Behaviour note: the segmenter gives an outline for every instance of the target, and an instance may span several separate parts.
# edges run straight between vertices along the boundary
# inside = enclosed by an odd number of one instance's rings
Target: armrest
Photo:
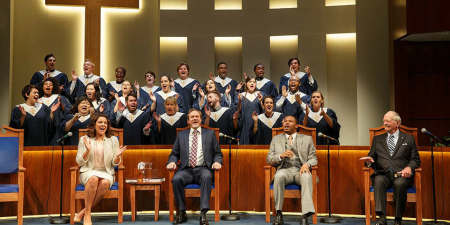
[[[76,172],[79,168],[79,166],[72,166],[74,167],[70,167],[70,170],[71,172],[74,171]]]
[[[318,166],[316,165],[317,166],[313,166],[311,167],[313,171],[316,170],[317,171],[318,170]]]
[[[27,169],[23,167],[19,167],[18,170],[18,172],[25,172],[26,170]]]
[[[269,170],[273,167],[270,165],[266,165],[265,167],[264,165],[264,170]]]
[[[418,167],[420,168],[416,168],[415,170],[415,173],[421,173],[422,172],[422,168]]]
[[[118,167],[118,170],[124,170],[125,168],[121,163]]]

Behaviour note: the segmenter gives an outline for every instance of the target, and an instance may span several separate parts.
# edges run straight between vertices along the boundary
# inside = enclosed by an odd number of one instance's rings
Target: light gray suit
[[[267,162],[273,166],[278,167],[274,177],[274,197],[276,210],[282,210],[284,198],[285,185],[295,183],[301,186],[301,194],[302,214],[304,215],[310,212],[314,213],[315,211],[312,196],[313,190],[312,181],[312,177],[310,173],[306,173],[300,174],[300,168],[285,160],[281,160],[280,155],[286,151],[288,146],[288,141],[285,133],[283,133],[274,137],[270,145],[270,150],[267,156]],[[298,165],[302,165],[306,163],[311,167],[317,165],[317,161],[316,150],[311,136],[309,136],[297,133],[292,146],[291,146],[296,156],[293,160],[298,160]]]

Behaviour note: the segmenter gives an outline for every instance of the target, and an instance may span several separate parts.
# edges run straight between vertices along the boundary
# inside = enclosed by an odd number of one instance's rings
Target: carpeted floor
[[[153,215],[138,215],[136,221],[132,223],[130,215],[125,215],[122,225],[138,225],[159,224],[163,225],[168,224],[173,224],[169,222],[168,215],[162,214],[159,218],[159,222],[155,222]],[[265,216],[260,214],[255,215],[251,214],[252,215],[242,216],[240,221],[227,221],[213,222],[214,218],[213,215],[208,215],[209,220],[211,224],[222,224],[229,225],[233,224],[264,225],[270,225],[267,223],[265,223]],[[93,224],[98,225],[106,225],[117,224],[117,217],[113,216],[102,216],[98,215],[93,217]],[[49,217],[41,217],[39,218],[24,218],[24,224],[26,225],[49,224]],[[364,225],[364,218],[344,218],[339,225]],[[284,218],[286,225],[290,225],[299,224],[299,216],[285,215]],[[193,225],[199,223],[198,219],[198,215],[190,214],[188,217],[188,221],[185,225]],[[0,225],[12,225],[18,223],[13,219],[0,219]],[[404,221],[403,225],[411,225],[416,224],[415,221]],[[387,224],[393,224],[393,220],[389,220]],[[309,224],[312,224],[311,220]]]

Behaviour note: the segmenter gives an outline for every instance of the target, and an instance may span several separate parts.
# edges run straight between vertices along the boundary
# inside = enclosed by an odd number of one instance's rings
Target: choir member
[[[214,128],[219,128],[219,131],[222,133],[232,137],[235,135],[235,131],[238,126],[234,127],[235,124],[229,122],[233,120],[233,110],[227,107],[222,107],[220,101],[221,96],[219,92],[215,91],[207,93],[207,99],[208,105],[204,107],[204,125]],[[220,144],[229,144],[228,140],[223,137],[220,137]]]
[[[278,92],[276,87],[274,83],[270,80],[264,77],[265,72],[264,68],[265,69],[263,64],[262,64],[259,63],[254,66],[254,72],[256,76],[256,83],[257,89],[263,93],[264,93],[265,96],[269,95],[274,97],[278,96]]]
[[[261,103],[263,96],[261,92],[256,90],[256,82],[255,78],[247,77],[245,84],[246,91],[239,94],[237,94],[239,103],[236,111],[240,113],[239,118],[239,127],[240,133],[239,138],[240,136],[239,144],[250,144],[250,132],[251,132],[250,128],[253,124],[252,114],[255,112],[258,114],[262,113]]]
[[[140,96],[144,105],[151,105],[152,103],[150,97],[150,93],[154,93],[161,90],[161,89],[159,86],[155,85],[155,81],[156,77],[155,73],[151,71],[147,71],[144,76],[145,78],[146,83],[144,87],[139,88]]]
[[[10,126],[17,129],[24,129],[24,146],[37,146],[48,145],[51,137],[53,136],[55,131],[54,122],[54,113],[60,106],[59,97],[56,104],[53,104],[50,108],[45,105],[38,102],[39,98],[39,92],[37,87],[33,85],[26,85],[22,90],[22,95],[25,101],[25,103],[16,106],[12,111]]]
[[[179,95],[183,97],[183,103],[184,103],[183,107],[184,109],[188,109],[192,108],[195,96],[197,95],[198,88],[200,84],[198,81],[190,77],[189,76],[190,69],[189,65],[185,63],[182,63],[177,66],[177,73],[179,77],[178,79],[174,80],[174,86],[175,90]]]
[[[59,84],[58,89],[60,93],[66,96],[65,89],[67,87],[68,81],[67,75],[64,73],[55,69],[56,59],[56,57],[52,54],[47,54],[44,59],[45,65],[46,65],[46,69],[34,73],[30,81],[30,84],[40,87],[45,79],[51,77],[57,79],[58,83]]]
[[[110,188],[114,182],[114,175],[115,171],[114,167],[118,166],[122,160],[122,153],[126,150],[126,146],[119,146],[119,142],[117,137],[111,134],[111,125],[106,115],[100,114],[94,118],[89,126],[89,131],[87,136],[83,136],[79,144],[76,159],[77,164],[80,166],[80,182],[84,185],[86,194],[85,199],[85,208],[75,215],[74,222],[79,223],[84,216],[83,225],[92,225],[91,216],[91,208],[98,204],[105,194]]]
[[[184,108],[184,101],[183,97],[179,95],[180,94],[172,90],[171,89],[172,85],[171,84],[171,80],[168,75],[164,75],[160,77],[161,86],[161,90],[155,93],[150,93],[150,98],[152,102],[151,106],[151,110],[152,112],[156,110],[157,114],[161,115],[165,113],[165,110],[164,103],[167,98],[167,97],[174,96],[177,100],[177,111],[184,113],[189,109]]]
[[[66,114],[64,121],[61,124],[61,128],[66,132],[72,132],[72,136],[66,140],[66,145],[78,145],[79,135],[78,130],[87,128],[91,120],[91,118],[94,113],[94,109],[92,104],[86,96],[80,96],[76,101],[71,110],[71,114]]]
[[[282,86],[282,94],[278,98],[276,105],[277,111],[281,111],[284,116],[291,115],[298,119],[303,110],[310,101],[310,96],[303,93],[298,89],[300,84],[299,80],[296,76],[292,76],[289,81],[289,90],[284,86]]]
[[[301,85],[299,89],[304,93],[308,95],[311,95],[313,91],[317,91],[318,85],[316,81],[312,76],[310,67],[308,66],[305,67],[305,72],[301,72],[300,69],[300,60],[297,58],[292,58],[288,60],[289,69],[289,73],[286,74],[280,78],[280,82],[279,89],[281,95],[283,85],[284,86],[288,87],[289,80],[292,76],[296,76],[300,81]]]
[[[215,77],[214,80],[216,83],[216,87],[219,92],[223,94],[224,94],[227,88],[229,84],[231,88],[230,95],[231,93],[231,98],[234,99],[237,85],[238,85],[238,82],[228,77],[227,70],[227,64],[224,62],[219,62],[217,66],[217,70],[218,76]],[[210,79],[213,79],[212,75],[210,73]]]
[[[272,139],[272,128],[278,128],[282,126],[282,122],[284,117],[282,113],[274,111],[274,97],[270,96],[264,96],[262,101],[264,109],[264,113],[259,114],[259,115],[255,112],[252,114],[253,124],[251,128],[251,134],[252,144],[265,145],[269,145]]]
[[[151,120],[149,107],[146,111],[143,111],[138,108],[137,95],[134,91],[125,97],[126,105],[125,103],[126,109],[123,105],[119,106],[118,110],[116,113],[116,127],[124,129],[124,144],[129,145],[140,145],[146,142],[147,136],[151,135],[150,134]]]
[[[105,80],[101,77],[93,74],[94,68],[95,68],[95,64],[91,61],[90,60],[86,60],[83,65],[84,74],[82,76],[78,76],[74,70],[72,72],[72,80],[70,84],[68,93],[69,93],[72,101],[75,101],[77,97],[81,96],[85,94],[85,86],[89,83],[93,82],[97,83],[100,87],[100,91],[103,97],[107,97],[108,93]]]
[[[217,91],[218,92],[216,85],[216,84],[213,79],[209,79],[205,82],[203,90],[201,87],[198,87],[198,93],[197,97],[194,101],[193,107],[199,110],[203,109],[207,102],[206,95],[207,94],[211,92]],[[231,93],[230,95],[231,89],[231,85],[228,85],[223,94],[219,92],[220,96],[220,102],[221,106],[227,107],[231,108],[233,106],[232,102],[236,102],[235,101],[231,99]]]
[[[125,79],[126,73],[126,69],[123,67],[117,67],[115,70],[115,74],[116,80],[108,83],[106,88],[107,90],[107,98],[109,101],[113,101],[114,99],[115,93],[118,93],[120,96],[119,92],[121,92],[122,88],[122,84]]]
[[[332,109],[328,108],[324,108],[324,99],[323,95],[320,91],[316,91],[312,93],[311,100],[311,108],[306,107],[305,112],[301,114],[298,121],[302,121],[303,125],[309,127],[316,128],[316,135],[320,132],[337,140],[339,139],[340,128],[340,124],[338,123],[336,113]],[[327,139],[318,136],[316,137],[317,145],[327,145]],[[330,144],[335,145],[339,144],[338,140],[337,142],[330,139]]]
[[[154,111],[153,116],[156,122],[157,136],[157,141],[159,144],[170,145],[174,144],[177,135],[176,128],[183,128],[187,126],[187,117],[185,113],[177,112],[177,100],[174,96],[167,97],[164,103],[165,113],[161,115],[159,115]]]
[[[126,106],[126,96],[127,96],[132,93],[135,93],[137,97],[138,107],[139,109],[144,108],[145,104],[143,100],[140,96],[140,92],[135,91],[137,85],[137,90],[139,90],[139,86],[137,82],[135,82],[135,88],[133,89],[130,82],[126,80],[122,82],[122,89],[120,93],[115,93],[115,98],[116,99],[111,102],[111,106],[114,106],[113,111],[113,113],[116,113],[119,106],[119,105]],[[145,112],[146,107],[143,109]]]
[[[86,85],[86,96],[91,103],[95,111],[104,114],[108,116],[108,119],[112,120],[116,118],[115,117],[113,113],[113,109],[111,104],[107,99],[103,98],[101,94],[100,93],[100,89],[97,83],[90,83]]]

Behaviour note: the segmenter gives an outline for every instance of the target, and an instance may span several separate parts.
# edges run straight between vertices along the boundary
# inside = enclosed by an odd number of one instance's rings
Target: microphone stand
[[[63,171],[64,165],[63,167],[64,159],[64,143],[65,139],[64,138],[60,141],[61,149],[61,164],[60,181],[61,179],[60,188],[60,208],[59,217],[54,217],[50,218],[50,223],[53,224],[68,224],[70,219],[68,217],[64,217],[62,216],[63,198]]]
[[[233,221],[240,220],[240,216],[232,213],[232,186],[231,171],[232,163],[231,165],[232,159],[231,148],[232,140],[231,138],[227,138],[229,143],[229,200],[228,198],[229,204],[229,214],[227,215],[223,215],[221,216],[221,220],[228,221]],[[216,197],[218,197],[217,195]]]
[[[340,222],[342,218],[334,216],[332,216],[331,199],[331,193],[330,174],[330,142],[329,138],[325,138],[327,141],[327,158],[328,164],[327,162],[328,178],[328,191],[327,189],[328,195],[328,203],[329,213],[327,217],[324,217],[320,219],[320,222],[323,223],[331,224],[340,223]]]

